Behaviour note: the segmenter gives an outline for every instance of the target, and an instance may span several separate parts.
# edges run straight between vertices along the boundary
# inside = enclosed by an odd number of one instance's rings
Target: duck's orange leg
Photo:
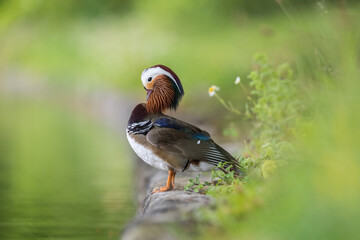
[[[175,177],[176,173],[175,170],[172,176],[171,182],[173,189],[175,186]]]
[[[176,172],[173,170],[169,170],[169,172],[166,186],[154,189],[154,190],[151,194],[157,193],[159,192],[163,192],[171,190],[174,188],[175,180],[175,176]]]

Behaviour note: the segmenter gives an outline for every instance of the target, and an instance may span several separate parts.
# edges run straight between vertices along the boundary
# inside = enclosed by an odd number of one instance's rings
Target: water
[[[131,169],[125,141],[123,137],[81,115],[63,109],[57,104],[40,101],[13,100],[7,101],[0,99],[0,228],[0,239],[8,240],[15,239],[118,239],[121,231],[125,224],[134,214],[134,208],[131,189]]]

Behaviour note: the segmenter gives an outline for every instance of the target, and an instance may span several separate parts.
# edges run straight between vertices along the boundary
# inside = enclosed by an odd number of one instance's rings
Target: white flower
[[[213,97],[215,95],[216,91],[219,91],[221,89],[217,86],[213,85],[209,88],[208,92],[210,97]]]
[[[240,77],[238,76],[237,75],[235,82],[234,81],[235,85],[238,85],[241,81]]]
[[[201,140],[199,140],[198,139],[197,144],[200,144],[201,142]]]

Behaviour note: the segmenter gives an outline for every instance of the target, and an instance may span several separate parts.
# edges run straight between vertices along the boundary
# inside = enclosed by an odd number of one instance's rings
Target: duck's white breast
[[[130,145],[137,155],[145,162],[151,166],[165,171],[169,169],[169,168],[166,162],[152,152],[152,151],[136,141],[128,132],[127,134],[127,138],[129,142]]]

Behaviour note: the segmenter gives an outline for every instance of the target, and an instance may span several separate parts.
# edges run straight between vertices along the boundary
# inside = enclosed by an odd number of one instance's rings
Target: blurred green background
[[[128,148],[124,131],[132,106],[145,98],[140,79],[142,69],[160,63],[171,67],[182,80],[186,94],[180,112],[199,122],[208,122],[220,128],[235,120],[226,115],[219,103],[208,97],[207,89],[211,84],[221,85],[220,94],[231,99],[236,107],[243,112],[246,96],[234,88],[234,80],[239,75],[245,85],[249,81],[246,77],[252,68],[252,56],[258,52],[267,52],[272,63],[289,62],[301,84],[301,100],[309,107],[303,118],[315,119],[313,124],[319,127],[298,144],[308,160],[309,169],[292,171],[287,185],[279,185],[279,196],[289,191],[294,198],[285,199],[290,205],[281,205],[281,199],[275,197],[276,221],[268,221],[268,216],[257,216],[248,230],[241,229],[233,234],[244,234],[250,238],[275,239],[290,237],[300,239],[318,234],[319,238],[330,239],[325,230],[346,229],[343,219],[358,225],[358,211],[359,168],[357,147],[359,115],[359,61],[360,7],[358,1],[333,0],[305,1],[261,0],[257,1],[231,0],[167,1],[163,0],[89,1],[0,0],[0,239],[116,239],[127,221],[134,215],[133,191],[134,187],[131,160],[132,153]],[[316,182],[317,186],[310,191],[307,185],[291,185],[297,182],[312,185],[317,174],[314,170],[328,162],[330,167],[329,171],[321,167],[324,172]],[[323,205],[328,193],[333,198],[330,206],[314,217],[311,210]],[[313,225],[327,220],[330,210],[340,220],[329,224]],[[296,211],[294,216],[287,215],[293,205],[307,208],[308,212]],[[281,229],[282,219],[294,217],[293,222],[287,222],[287,230]],[[267,231],[255,234],[257,225],[262,224]],[[244,134],[236,139],[240,144],[247,135],[244,128]],[[237,126],[249,126],[246,121],[239,121]],[[313,191],[320,196],[310,201],[308,197],[314,196]],[[346,192],[341,188],[353,182]],[[296,194],[299,190],[306,192],[300,196]],[[340,189],[333,193],[334,184]],[[353,216],[348,218],[347,212],[352,212]],[[352,175],[345,174],[351,168]],[[321,109],[330,110],[324,114]],[[355,237],[351,231],[349,237]]]

